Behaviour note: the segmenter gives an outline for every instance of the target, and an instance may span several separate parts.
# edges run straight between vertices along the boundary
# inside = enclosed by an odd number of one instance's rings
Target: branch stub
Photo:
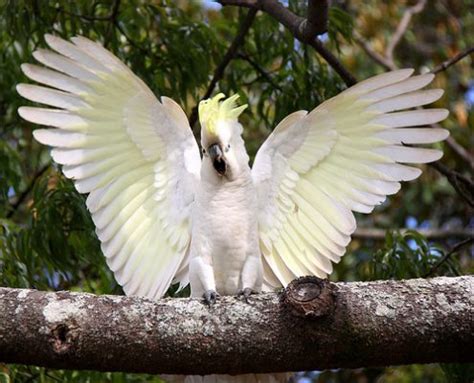
[[[327,315],[332,311],[334,304],[334,297],[332,285],[327,279],[322,279],[312,276],[301,277],[291,282],[283,292],[281,298],[281,303],[289,309],[292,314],[299,317],[315,319]]]

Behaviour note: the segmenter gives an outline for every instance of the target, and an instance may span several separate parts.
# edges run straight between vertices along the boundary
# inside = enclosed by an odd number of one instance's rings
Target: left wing
[[[437,122],[446,118],[449,112],[444,109],[402,110],[431,103],[441,97],[443,90],[419,90],[431,82],[434,76],[430,74],[410,77],[414,70],[404,69],[383,74],[361,82],[322,104],[311,112],[300,111],[287,116],[276,128],[258,151],[252,171],[252,175],[259,195],[259,234],[264,266],[264,280],[267,288],[288,284],[294,278],[305,275],[314,275],[323,278],[332,272],[332,263],[340,260],[356,227],[353,211],[368,213],[385,200],[387,195],[396,193],[400,188],[400,181],[413,180],[421,174],[421,170],[400,163],[425,163],[438,160],[443,154],[439,150],[412,147],[404,145],[432,143],[444,140],[450,134],[443,129],[413,127]]]
[[[16,90],[26,98],[55,108],[21,107],[18,112],[25,120],[52,128],[34,130],[33,135],[39,142],[53,147],[51,156],[62,168],[64,175],[73,180],[76,188],[81,193],[88,193],[86,203],[95,225],[107,263],[127,295],[138,295],[156,299],[163,295],[174,278],[187,285],[187,253],[191,235],[190,224],[191,208],[194,198],[194,182],[198,181],[201,160],[198,147],[183,111],[173,100],[163,97],[158,101],[149,88],[116,57],[100,45],[82,37],[74,37],[71,43],[54,36],[46,35],[46,41],[53,50],[38,50],[32,55],[46,67],[27,64],[22,65],[23,72],[31,79],[45,85],[19,84]]]

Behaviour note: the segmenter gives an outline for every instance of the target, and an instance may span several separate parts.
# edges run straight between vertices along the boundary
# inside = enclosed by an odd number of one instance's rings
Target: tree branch
[[[474,237],[474,231],[471,229],[414,229],[419,233],[428,239],[435,240],[439,240],[451,238],[469,238]],[[384,240],[386,236],[387,230],[383,229],[373,228],[357,228],[351,237],[356,238],[363,239]],[[403,234],[410,229],[404,229],[395,229]]]
[[[246,36],[255,18],[258,9],[255,8],[251,8],[240,26],[238,31],[234,39],[214,73],[213,77],[204,95],[201,100],[209,98],[214,90],[218,82],[223,78],[224,72],[229,63],[237,56],[239,48],[243,45]],[[191,128],[196,124],[198,117],[198,104],[192,110],[189,120]]]
[[[308,27],[308,20],[295,14],[276,0],[241,1],[229,0],[219,0],[219,3],[224,6],[229,5],[233,5],[243,7],[247,7],[264,11],[287,28],[293,35],[296,39],[313,47],[328,63],[339,75],[343,79],[347,86],[353,86],[357,81],[355,78],[342,64],[315,36],[313,27]],[[313,13],[316,5],[310,6],[311,15],[313,18]],[[318,9],[322,8],[319,4]]]
[[[451,136],[449,136],[446,140],[446,142],[451,149],[462,159],[468,164],[473,171],[474,169],[474,156],[473,156],[461,145]],[[436,127],[437,126],[441,126],[438,124],[432,124]]]
[[[328,0],[308,0],[307,17],[302,26],[307,30],[302,33],[312,35],[315,37],[324,33],[327,32],[328,26],[328,18],[329,4]]]
[[[197,299],[165,299],[154,302],[140,297],[106,296],[68,292],[43,292],[31,290],[0,288],[0,361],[58,368],[177,374],[192,374],[266,372],[441,362],[474,362],[474,329],[472,299],[474,284],[474,276],[464,277],[345,283],[323,283],[315,277],[305,277],[293,282],[283,294],[267,293],[254,296],[249,304],[234,297],[223,297],[210,308]]]

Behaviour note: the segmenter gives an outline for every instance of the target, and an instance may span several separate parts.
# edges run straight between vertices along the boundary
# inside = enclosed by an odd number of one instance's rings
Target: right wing
[[[353,212],[369,213],[389,196],[400,190],[400,181],[413,180],[421,174],[421,170],[404,164],[426,163],[440,159],[442,151],[405,145],[433,143],[444,140],[449,134],[446,130],[416,127],[441,121],[449,114],[443,109],[403,110],[431,103],[441,97],[442,90],[419,90],[432,81],[434,76],[430,74],[410,77],[414,70],[406,69],[383,74],[361,82],[322,104],[309,113],[302,111],[291,114],[278,125],[257,153],[252,172],[259,196],[259,233],[263,259],[265,284],[267,288],[288,284],[294,278],[305,275],[314,275],[323,278],[332,272],[332,263],[337,263],[343,255],[356,226]]]
[[[40,62],[51,69],[23,63],[22,69],[29,78],[49,87],[19,83],[17,90],[24,98],[59,109],[28,107],[19,107],[19,114],[28,121],[54,128],[34,130],[33,135],[39,142],[53,147],[51,154],[56,162],[63,165],[62,169],[65,176],[74,180],[75,187],[81,193],[89,193],[86,203],[94,222],[107,263],[127,295],[138,295],[156,299],[162,297],[175,277],[182,285],[187,284],[187,253],[190,240],[190,209],[194,199],[193,184],[198,180],[201,161],[198,147],[183,111],[173,100],[163,97],[159,103],[147,86],[118,59],[100,45],[82,37],[74,37],[71,43],[54,36],[45,35],[48,45],[55,51],[37,50],[33,55]]]

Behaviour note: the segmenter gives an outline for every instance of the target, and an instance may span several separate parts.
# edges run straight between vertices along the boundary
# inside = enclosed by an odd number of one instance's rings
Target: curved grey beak
[[[208,147],[207,151],[215,169],[218,173],[218,174],[223,175],[226,173],[227,168],[227,164],[223,155],[223,152],[220,146],[216,143]]]

